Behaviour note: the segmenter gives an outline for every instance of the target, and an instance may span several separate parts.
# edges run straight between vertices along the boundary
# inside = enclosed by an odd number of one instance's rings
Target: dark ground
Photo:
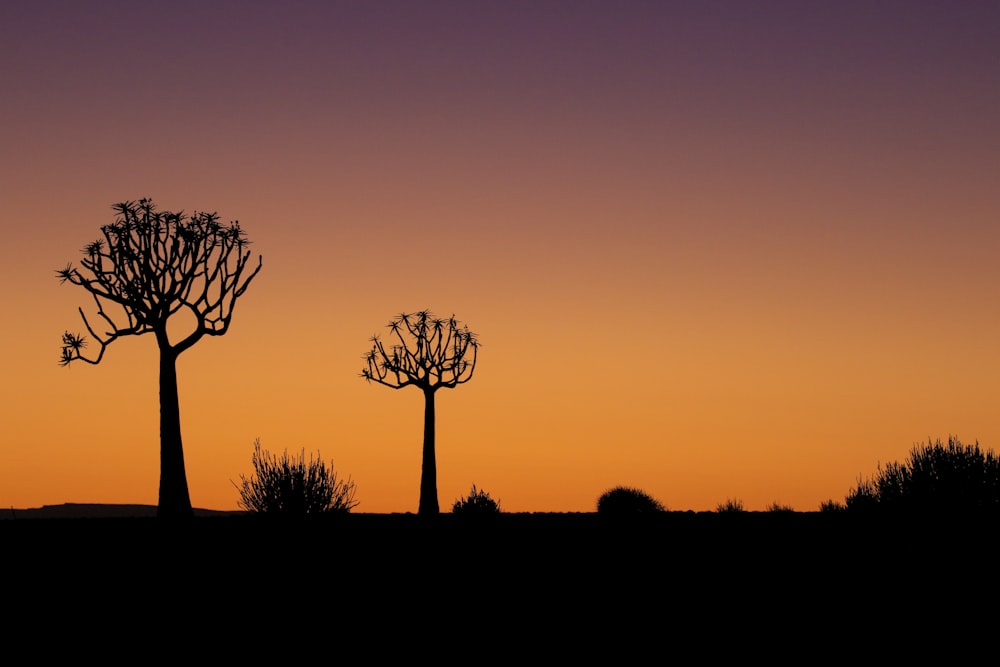
[[[454,650],[459,639],[475,637],[478,647],[469,659],[478,661],[485,649],[509,657],[538,644],[555,663],[588,656],[589,646],[615,647],[621,663],[646,662],[649,650],[675,651],[677,644],[696,645],[705,656],[784,657],[799,664],[793,639],[810,642],[808,664],[818,651],[873,658],[871,643],[894,650],[878,659],[902,658],[900,645],[946,648],[952,662],[981,641],[996,649],[998,579],[997,519],[993,517],[869,517],[833,512],[662,513],[625,519],[594,514],[506,514],[474,520],[447,514],[431,518],[408,514],[362,514],[294,520],[215,513],[176,523],[143,516],[101,518],[17,518],[0,521],[0,543],[7,586],[7,608],[23,609],[35,619],[92,621],[130,623],[152,620],[177,608],[187,629],[228,627],[241,651],[261,638],[294,642],[349,641],[373,651],[394,649],[364,635],[365,628],[430,631],[423,651]]]

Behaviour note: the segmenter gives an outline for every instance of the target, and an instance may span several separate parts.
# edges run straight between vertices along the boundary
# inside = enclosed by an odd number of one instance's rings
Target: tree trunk
[[[161,349],[160,354],[159,394],[160,400],[160,480],[157,516],[166,518],[189,517],[193,516],[186,475],[181,435],[176,367],[177,356],[173,351]]]
[[[439,508],[436,481],[435,428],[435,406],[434,401],[435,393],[433,389],[429,390],[424,389],[425,405],[423,449],[420,495],[418,515],[435,515],[439,513]]]

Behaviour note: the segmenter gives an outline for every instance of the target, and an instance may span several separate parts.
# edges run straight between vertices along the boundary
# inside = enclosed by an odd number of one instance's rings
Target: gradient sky
[[[181,416],[191,500],[198,508],[237,509],[239,477],[250,474],[254,439],[273,452],[317,454],[357,484],[358,513],[417,511],[424,399],[417,389],[394,391],[359,379],[370,340],[398,313],[426,309],[467,323],[483,342],[476,375],[470,383],[438,393],[438,487],[443,511],[475,484],[514,512],[587,512],[612,485],[638,486],[673,510],[711,510],[731,498],[756,511],[776,502],[804,512],[844,496],[880,463],[905,460],[914,444],[952,435],[994,450],[1000,438],[1000,2],[706,1],[57,2],[8,0],[0,5],[0,297],[4,354],[0,360],[0,508],[76,502],[156,504],[159,473],[157,354],[152,336],[117,340],[100,366],[58,366],[60,334],[83,329],[76,311],[90,296],[54,276],[113,218],[111,204],[150,196],[162,209],[217,211],[224,220],[239,220],[265,263],[224,337],[204,339],[179,360]]]

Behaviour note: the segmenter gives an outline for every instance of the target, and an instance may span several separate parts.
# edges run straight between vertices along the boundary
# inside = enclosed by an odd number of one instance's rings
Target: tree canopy
[[[249,242],[238,221],[222,224],[217,213],[199,212],[187,215],[182,212],[159,211],[150,198],[114,204],[115,220],[101,228],[102,237],[84,246],[80,267],[70,264],[57,272],[61,281],[81,286],[93,296],[96,307],[96,326],[82,308],[78,309],[86,330],[99,347],[95,355],[86,356],[87,335],[65,331],[60,364],[65,365],[77,360],[97,365],[110,344],[120,337],[155,333],[161,348],[169,348],[178,355],[206,335],[221,336],[228,330],[236,301],[243,294],[262,267],[262,259],[249,271]],[[169,344],[166,326],[171,317],[182,312],[191,313],[194,323],[191,331],[174,345]]]

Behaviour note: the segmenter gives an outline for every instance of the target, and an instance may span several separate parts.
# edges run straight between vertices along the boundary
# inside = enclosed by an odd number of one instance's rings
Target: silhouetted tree
[[[337,514],[348,514],[359,502],[355,500],[356,484],[349,479],[343,480],[338,478],[332,459],[328,466],[317,456],[306,461],[304,449],[298,457],[290,458],[286,450],[280,459],[262,448],[258,438],[254,443],[253,465],[255,473],[249,479],[241,474],[241,485],[236,485],[240,495],[239,507],[251,513],[292,515]]]
[[[630,514],[660,512],[665,511],[663,504],[642,490],[625,486],[617,486],[606,491],[599,496],[596,509],[599,514]]]
[[[453,388],[470,380],[474,372],[479,344],[474,334],[452,317],[445,319],[436,318],[425,310],[411,314],[403,313],[387,325],[390,341],[384,344],[377,334],[371,338],[374,347],[364,356],[368,366],[360,373],[364,379],[396,389],[413,385],[423,392],[425,400],[422,468],[418,515],[439,514],[436,477],[435,432],[435,392],[442,388]]]
[[[971,445],[963,444],[958,438],[949,437],[946,444],[939,440],[914,446],[907,461],[879,465],[873,478],[860,480],[846,497],[845,504],[848,510],[881,510],[919,512],[963,512],[1000,511],[1000,461],[992,451],[982,452],[978,442]]]
[[[249,244],[237,221],[222,225],[216,213],[196,212],[188,216],[181,212],[158,211],[150,198],[114,204],[115,220],[101,228],[102,237],[86,246],[78,268],[71,263],[57,272],[60,281],[80,286],[92,295],[96,305],[96,325],[79,309],[86,330],[99,347],[94,355],[87,357],[88,335],[65,332],[62,338],[61,366],[77,360],[98,365],[109,345],[121,337],[153,334],[159,349],[160,459],[158,517],[193,516],[186,476],[180,426],[176,363],[178,356],[205,336],[221,336],[228,330],[236,301],[261,269],[262,259],[248,272]],[[168,322],[184,322],[186,318],[191,327],[173,343],[168,335]]]

